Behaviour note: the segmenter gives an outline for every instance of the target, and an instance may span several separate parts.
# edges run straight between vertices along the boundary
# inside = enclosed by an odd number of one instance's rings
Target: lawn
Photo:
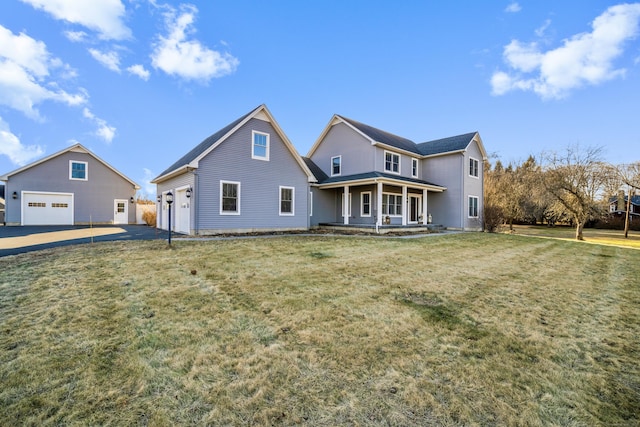
[[[0,423],[6,425],[373,425],[524,425],[617,426],[640,424],[640,250],[503,234],[472,233],[410,239],[320,236],[220,241],[175,242],[170,250],[163,241],[99,243],[0,258]]]
[[[640,232],[634,231],[629,231],[627,238],[624,238],[624,231],[619,230],[584,228],[584,242],[602,245],[607,245],[620,246],[640,249]],[[513,225],[514,230],[513,233],[522,235],[570,240],[575,241],[575,228],[567,226],[558,226],[550,227],[542,225],[531,226],[529,225]],[[502,232],[509,232],[508,226],[501,227]]]

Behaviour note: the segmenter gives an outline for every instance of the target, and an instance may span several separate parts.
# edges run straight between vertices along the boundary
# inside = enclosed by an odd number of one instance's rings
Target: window
[[[69,179],[74,180],[88,180],[88,166],[87,162],[75,161],[71,160],[70,162],[69,175]]]
[[[397,154],[389,152],[385,152],[385,171],[389,171],[390,172],[399,174],[400,172],[400,156]]]
[[[240,215],[240,182],[234,182],[220,181],[220,215]]]
[[[361,217],[370,217],[371,215],[371,192],[365,192],[361,193]]]
[[[262,160],[269,161],[269,134],[259,132],[255,131],[252,131],[252,158]]]
[[[28,207],[46,207],[46,203],[42,202],[28,202]]]
[[[475,177],[479,177],[479,161],[476,159],[470,158],[469,167],[469,175]]]
[[[417,178],[419,173],[418,170],[418,159],[412,158],[412,177],[413,177]]]
[[[391,194],[383,193],[382,202],[382,214],[392,216],[402,216],[402,195]]]
[[[68,208],[68,204],[66,203],[53,203],[51,204],[52,208]]]
[[[478,197],[473,196],[469,196],[468,201],[469,199],[469,217],[472,218],[477,218],[478,216]]]
[[[295,189],[292,187],[286,187],[280,186],[280,210],[279,214],[281,215],[290,215],[290,216],[294,215],[294,193]]]
[[[340,175],[341,173],[341,156],[336,156],[331,158],[331,176]]]

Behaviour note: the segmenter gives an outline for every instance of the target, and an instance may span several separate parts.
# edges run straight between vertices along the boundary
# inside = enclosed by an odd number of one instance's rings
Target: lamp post
[[[168,237],[168,241],[169,247],[171,244],[171,206],[173,202],[173,195],[171,191],[170,191],[166,194],[165,199],[168,205],[168,232],[169,232]]]

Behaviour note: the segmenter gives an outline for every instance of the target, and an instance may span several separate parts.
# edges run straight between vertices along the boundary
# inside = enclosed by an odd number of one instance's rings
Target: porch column
[[[377,184],[376,198],[377,210],[377,219],[376,221],[378,226],[382,225],[383,216],[382,207],[382,199],[383,185],[380,181]]]
[[[408,202],[407,193],[407,186],[403,184],[402,189],[402,224],[403,226],[407,225],[407,214],[409,206]]]
[[[422,199],[423,203],[422,210],[422,214],[423,218],[422,223],[424,225],[428,224],[428,206],[427,197],[428,193],[427,189],[423,189],[423,195]]]
[[[343,216],[344,224],[347,225],[349,224],[349,215],[350,211],[349,200],[349,186],[345,184],[344,189],[343,198]]]

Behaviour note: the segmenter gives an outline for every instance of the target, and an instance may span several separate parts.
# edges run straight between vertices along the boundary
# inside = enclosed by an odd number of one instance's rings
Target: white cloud
[[[101,138],[106,142],[110,144],[115,136],[116,128],[108,125],[106,121],[102,119],[95,116],[86,106],[83,110],[83,116],[88,119],[92,121],[97,127],[95,135]]]
[[[58,83],[50,75],[52,71],[61,72],[60,77],[64,78],[75,73],[72,69],[57,58],[52,58],[43,42],[37,41],[25,34],[14,35],[11,31],[0,25],[0,105],[4,105],[19,111],[33,119],[41,119],[36,106],[41,103],[48,100],[64,103],[71,106],[83,104],[86,100],[86,94],[80,88],[76,94],[71,94],[59,88]]]
[[[114,51],[102,52],[94,48],[90,48],[89,52],[93,58],[99,62],[104,66],[109,69],[116,72],[120,73],[120,59],[118,53]]]
[[[83,42],[87,39],[88,35],[83,31],[65,31],[64,34],[67,38],[68,39],[73,42]]]
[[[40,9],[50,14],[56,19],[65,21],[74,24],[78,24],[95,31],[99,33],[100,38],[105,39],[114,39],[119,40],[126,39],[131,37],[131,30],[124,24],[125,10],[123,3],[119,0],[93,0],[89,1],[83,0],[20,0],[38,9]]]
[[[31,145],[27,146],[22,144],[17,136],[11,132],[8,124],[0,117],[0,155],[5,155],[9,158],[11,162],[18,166],[22,166],[34,159],[43,155],[44,153],[44,149],[37,145]]]
[[[516,13],[520,11],[521,10],[521,6],[516,2],[512,2],[505,8],[505,12],[510,13]]]
[[[535,35],[538,37],[543,37],[546,31],[551,24],[551,20],[549,19],[547,19],[541,26],[534,31]]]
[[[182,5],[178,14],[175,9],[168,6],[169,11],[165,13],[165,19],[168,32],[167,36],[159,36],[151,56],[153,66],[169,74],[188,80],[198,80],[206,83],[212,78],[220,77],[233,73],[236,69],[239,63],[238,59],[227,53],[223,53],[210,49],[202,44],[198,40],[190,39],[189,35],[194,32],[193,25],[198,9],[190,5]]]
[[[543,98],[561,98],[567,96],[571,90],[587,85],[596,85],[625,75],[625,69],[615,69],[614,60],[622,54],[624,42],[636,38],[639,30],[640,10],[640,3],[619,5],[610,7],[592,22],[592,32],[578,34],[564,41],[562,46],[545,52],[535,43],[525,44],[513,39],[504,49],[503,56],[505,61],[510,68],[510,72],[496,71],[491,80],[493,95],[501,95],[516,89],[534,92]]]
[[[147,168],[143,168],[142,188],[146,196],[150,198],[151,200],[155,200],[156,190],[156,185],[151,183],[151,179],[155,178],[156,174]]]
[[[150,72],[143,67],[145,66],[138,64],[128,67],[127,70],[128,72],[139,77],[144,81],[148,81],[150,76]]]

